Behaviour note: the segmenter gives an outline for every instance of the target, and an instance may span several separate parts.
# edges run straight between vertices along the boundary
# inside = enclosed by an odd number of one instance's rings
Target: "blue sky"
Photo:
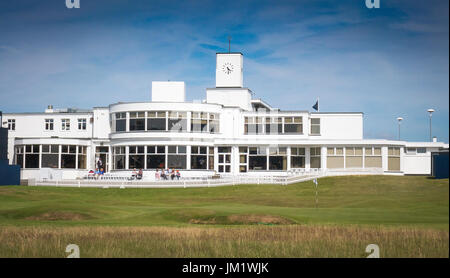
[[[402,140],[428,141],[429,123],[427,109],[434,108],[433,121],[433,135],[448,143],[449,131],[449,1],[381,0],[381,9],[366,9],[365,0],[253,1],[207,1],[81,0],[81,9],[66,9],[65,0],[16,0],[0,2],[0,109],[4,112],[40,112],[49,104],[59,107],[93,108],[121,101],[150,101],[151,81],[163,80],[186,81],[188,100],[205,99],[205,89],[215,85],[215,53],[228,49],[227,35],[232,36],[231,50],[244,53],[244,86],[249,87],[258,97],[283,110],[311,110],[316,98],[320,97],[321,111],[349,111],[364,112],[364,138],[397,139],[397,116],[403,117]]]

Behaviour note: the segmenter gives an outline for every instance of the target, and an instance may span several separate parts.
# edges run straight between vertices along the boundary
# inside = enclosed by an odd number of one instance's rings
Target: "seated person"
[[[97,179],[100,175],[100,171],[97,167],[94,174],[95,179],[96,177]]]
[[[95,175],[95,174],[94,170],[91,169],[88,173],[88,177],[94,177]]]
[[[137,174],[136,178],[139,180],[141,180],[143,177],[143,171],[141,168]]]
[[[180,172],[179,171],[178,169],[176,172],[176,176],[177,180],[179,180],[181,176]]]
[[[131,179],[135,179],[137,176],[137,172],[135,167],[132,172]]]

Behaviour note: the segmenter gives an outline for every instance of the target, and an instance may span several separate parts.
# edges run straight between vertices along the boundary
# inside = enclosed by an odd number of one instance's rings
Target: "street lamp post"
[[[400,134],[400,129],[401,123],[403,119],[402,117],[398,117],[397,119],[398,123],[398,139],[399,141],[401,137]]]
[[[436,111],[433,109],[428,109],[427,112],[429,112],[430,126],[430,143],[432,140],[432,113]]]

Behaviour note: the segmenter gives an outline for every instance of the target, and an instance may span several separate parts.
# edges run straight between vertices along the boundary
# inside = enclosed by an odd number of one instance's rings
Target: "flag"
[[[311,107],[317,111],[319,111],[319,100],[315,101],[317,102]]]

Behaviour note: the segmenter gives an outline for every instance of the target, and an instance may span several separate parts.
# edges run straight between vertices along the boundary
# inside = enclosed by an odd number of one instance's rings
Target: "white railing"
[[[326,176],[353,175],[375,175],[383,173],[382,169],[328,169],[324,170],[320,169],[301,170],[297,171],[297,169],[288,171],[285,175],[264,175],[254,176],[246,174],[234,175],[227,175],[214,179],[210,177],[200,177],[196,178],[192,177],[170,180],[149,180],[144,178],[140,180],[131,180],[129,175],[123,175],[110,173],[99,177],[84,177],[83,179],[71,180],[42,180],[36,181],[35,185],[42,186],[56,186],[79,187],[128,188],[176,188],[199,187],[211,187],[244,184],[256,184],[260,185],[267,184],[273,184],[286,185],[310,180]]]

